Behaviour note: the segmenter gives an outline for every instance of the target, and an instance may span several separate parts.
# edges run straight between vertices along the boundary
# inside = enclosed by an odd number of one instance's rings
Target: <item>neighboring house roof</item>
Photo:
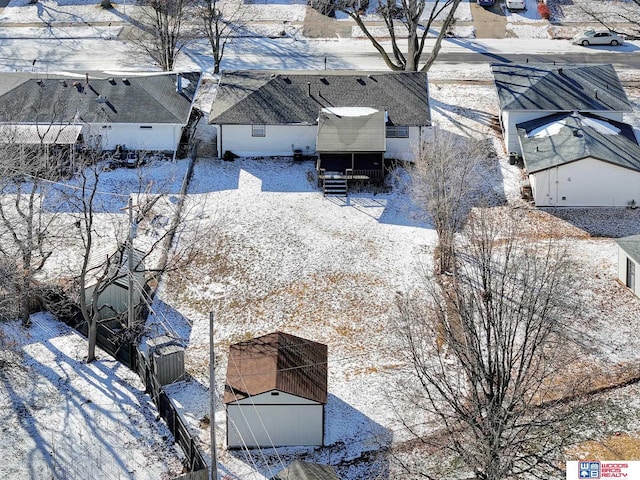
[[[640,171],[640,148],[630,125],[591,114],[575,112],[571,113],[560,113],[517,124],[518,137],[521,145],[523,157],[527,171],[532,173],[590,157],[631,170]]]
[[[305,462],[297,459],[269,480],[340,480],[331,466],[308,462]]]
[[[224,402],[228,403],[276,390],[325,404],[327,400],[327,346],[319,343],[281,332],[276,332],[230,346],[224,397]]]
[[[318,129],[318,136],[316,150],[320,152],[382,152],[386,150],[385,123],[385,112],[366,107],[337,107],[333,108],[324,108],[319,112]]]
[[[618,244],[626,253],[629,257],[633,259],[636,263],[640,263],[640,235],[633,235],[631,236],[623,237],[616,240]]]
[[[104,73],[80,74],[50,74],[14,73],[0,73],[0,122],[25,124],[32,123],[147,123],[186,124],[191,110],[191,106],[200,78],[200,72],[111,75]]]
[[[266,124],[271,125],[298,124],[317,125],[318,113],[324,107],[368,107],[387,112],[389,124],[407,126],[430,126],[427,74],[423,72],[350,72],[325,70],[308,72],[244,71],[233,71],[223,72],[210,113],[210,124]]]
[[[560,65],[532,63],[528,64],[491,64],[499,99],[501,111],[526,110],[561,111],[631,111],[631,105],[613,66],[609,64],[599,65],[565,64]]]

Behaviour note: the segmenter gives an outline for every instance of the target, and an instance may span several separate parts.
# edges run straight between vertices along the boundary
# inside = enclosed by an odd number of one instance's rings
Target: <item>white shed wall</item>
[[[127,149],[134,150],[161,151],[175,151],[178,146],[182,132],[183,125],[173,124],[129,124],[116,123],[112,124],[99,124],[93,125],[87,135],[100,135],[103,150],[114,150],[118,144],[125,145]],[[150,129],[140,128],[141,125],[153,127]]]
[[[556,111],[534,111],[527,110],[523,111],[506,111],[502,112],[502,122],[503,130],[507,152],[513,152],[522,153],[518,139],[516,125],[527,121],[543,117],[560,112]],[[623,120],[623,113],[610,111],[591,111],[587,113],[595,114],[605,118],[622,122]]]
[[[221,157],[228,150],[240,156],[292,156],[295,149],[300,149],[306,156],[308,147],[308,154],[315,154],[317,129],[317,125],[265,125],[265,137],[252,137],[252,125],[220,125],[218,129],[218,156]]]
[[[259,447],[309,445],[318,446],[323,445],[323,405],[319,404],[311,405],[246,405],[228,404],[227,409],[227,448],[239,448],[245,445],[249,447]]]
[[[627,206],[631,200],[635,200],[638,205],[640,201],[640,172],[635,171],[614,165],[592,158],[588,158],[529,175],[531,185],[536,206],[564,206],[568,207],[591,206]]]
[[[636,296],[640,297],[640,265],[628,256],[624,250],[618,245],[618,278],[623,285],[627,286],[627,259],[628,259],[635,264],[635,289],[631,289],[635,294]]]

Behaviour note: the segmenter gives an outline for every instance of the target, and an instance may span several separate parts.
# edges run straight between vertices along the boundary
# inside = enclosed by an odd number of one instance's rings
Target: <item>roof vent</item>
[[[115,85],[116,83],[114,79],[115,78],[110,77],[109,79],[108,77],[108,81],[111,85]]]
[[[366,83],[364,79],[360,78],[359,79],[358,77],[357,82],[362,85],[366,85]]]
[[[329,83],[328,79],[325,77],[321,77],[320,80],[323,84],[328,85]]]
[[[598,89],[594,89],[594,94],[596,99],[598,99]]]
[[[309,97],[311,97],[311,82],[307,82],[307,90],[308,90],[307,92]]]
[[[77,90],[80,93],[82,93],[84,88],[83,87],[80,81],[75,81],[73,84],[73,85]]]
[[[561,76],[563,73],[563,68],[558,68],[558,72]]]
[[[59,81],[59,85],[64,88],[68,87],[67,86],[66,80],[62,79],[60,80]]]
[[[122,77],[122,82],[126,85],[130,85],[129,79],[125,77],[123,79]]]
[[[37,83],[41,88],[42,86],[43,88],[44,84],[43,80],[39,79],[38,78]]]
[[[107,103],[107,99],[106,97],[102,95],[98,95],[95,100],[96,102],[102,104]]]

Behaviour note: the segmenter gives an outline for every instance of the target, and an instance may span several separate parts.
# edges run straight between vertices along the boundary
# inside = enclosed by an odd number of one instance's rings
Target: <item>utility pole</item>
[[[133,240],[135,236],[135,225],[133,219],[133,209],[132,198],[129,197],[128,205],[129,215],[129,233],[127,243],[128,277],[128,328],[131,329],[134,325],[135,321],[134,300],[134,283],[133,279],[134,269],[134,261]]]
[[[210,432],[211,454],[211,459],[210,480],[218,480],[217,467],[217,457],[215,435],[215,366],[214,343],[214,315],[211,311],[209,315],[210,325],[210,383],[209,387],[210,395]]]

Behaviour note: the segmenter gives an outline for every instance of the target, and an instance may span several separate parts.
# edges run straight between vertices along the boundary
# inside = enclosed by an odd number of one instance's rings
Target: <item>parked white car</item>
[[[508,10],[525,10],[526,8],[526,0],[505,0],[505,5]]]
[[[616,33],[606,30],[588,30],[579,35],[574,38],[573,43],[579,45],[585,46],[594,45],[610,45],[615,46],[624,44],[624,38]]]

